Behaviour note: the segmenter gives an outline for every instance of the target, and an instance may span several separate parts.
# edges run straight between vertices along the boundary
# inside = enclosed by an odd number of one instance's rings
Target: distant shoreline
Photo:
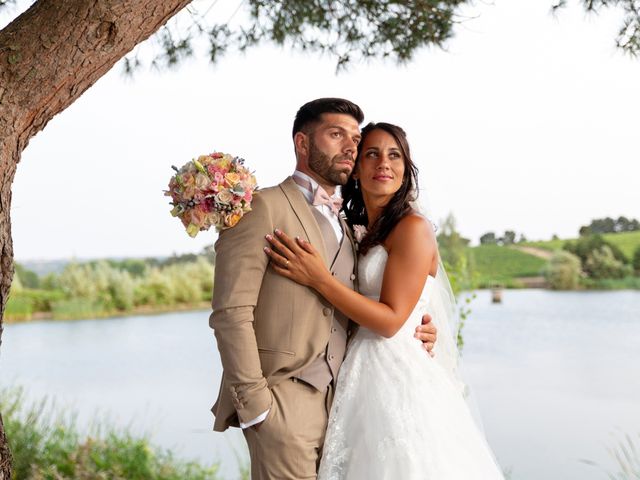
[[[53,318],[52,312],[33,312],[30,319],[17,319],[5,318],[3,323],[6,325],[11,324],[18,324],[45,321],[43,322],[75,321],[79,321],[91,319],[101,319],[148,315],[177,312],[204,310],[211,308],[211,302],[200,302],[189,304],[184,304],[160,306],[145,305],[139,306],[127,311],[118,311],[101,313],[97,313],[86,318],[75,319],[73,318]]]

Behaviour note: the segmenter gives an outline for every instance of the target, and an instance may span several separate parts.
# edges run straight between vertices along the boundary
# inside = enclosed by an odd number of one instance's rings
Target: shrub
[[[640,246],[635,249],[633,256],[632,265],[632,266],[636,274],[636,275],[640,275]]]
[[[0,391],[0,407],[2,411],[6,434],[14,457],[13,476],[17,479],[49,479],[62,480],[85,479],[138,480],[218,480],[217,465],[206,467],[194,462],[188,462],[175,459],[169,451],[163,451],[149,444],[145,437],[137,438],[126,431],[117,431],[113,428],[97,425],[89,435],[82,435],[72,419],[73,414],[63,415],[45,400],[35,404],[25,405],[23,392],[19,389]]]
[[[579,257],[582,263],[583,269],[585,269],[586,262],[590,254],[594,251],[599,249],[604,246],[608,246],[616,260],[626,264],[628,260],[620,248],[604,239],[601,235],[590,235],[579,238],[575,241],[569,241],[564,244],[563,249],[568,251]]]
[[[33,312],[33,302],[27,297],[12,292],[9,297],[5,307],[4,315],[8,321],[23,321],[31,319]]]
[[[591,278],[598,279],[611,278],[616,279],[623,278],[631,273],[632,270],[630,266],[624,264],[615,257],[611,249],[608,245],[604,245],[590,252],[584,265],[587,273]]]
[[[581,272],[581,265],[580,258],[569,252],[562,250],[557,250],[550,259],[545,272],[545,276],[551,288],[558,290],[567,290],[578,288]]]
[[[98,301],[94,301],[80,298],[73,298],[71,299],[54,302],[51,309],[54,319],[79,319],[106,316],[109,312],[109,307]]]

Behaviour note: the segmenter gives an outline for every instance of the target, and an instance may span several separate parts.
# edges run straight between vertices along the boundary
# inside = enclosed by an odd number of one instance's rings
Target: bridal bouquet
[[[251,210],[252,197],[257,188],[255,176],[244,165],[244,160],[225,153],[215,152],[208,155],[202,155],[179,168],[172,166],[176,173],[169,181],[169,189],[164,194],[172,198],[172,216],[179,218],[191,237],[195,237],[199,231],[205,231],[214,225],[218,232],[236,225],[243,215]]]

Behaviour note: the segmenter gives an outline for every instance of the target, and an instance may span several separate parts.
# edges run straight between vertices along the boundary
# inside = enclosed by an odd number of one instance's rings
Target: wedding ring
[[[288,268],[289,264],[290,263],[288,259],[287,259],[285,263],[285,268],[289,269]]]

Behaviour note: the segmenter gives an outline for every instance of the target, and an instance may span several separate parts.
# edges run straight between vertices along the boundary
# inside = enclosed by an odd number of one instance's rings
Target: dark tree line
[[[580,236],[586,236],[594,234],[616,233],[636,231],[640,231],[640,222],[636,219],[629,219],[625,216],[621,216],[616,219],[609,217],[592,220],[590,224],[585,226],[582,226],[579,231]]]

